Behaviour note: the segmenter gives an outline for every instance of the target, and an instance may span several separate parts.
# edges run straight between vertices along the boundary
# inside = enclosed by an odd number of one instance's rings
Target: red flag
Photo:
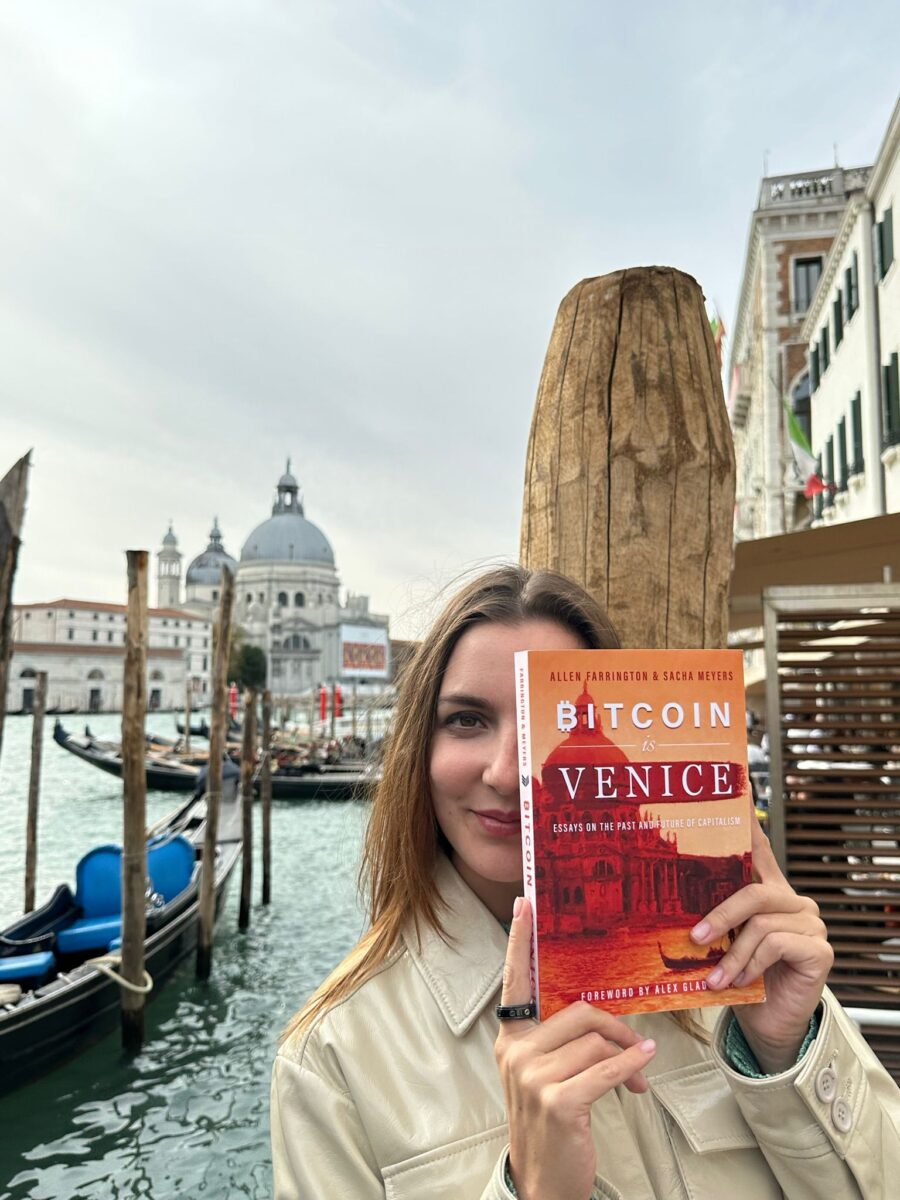
[[[818,474],[814,473],[807,480],[804,490],[804,498],[811,498],[826,492],[834,493],[838,490],[837,485],[829,483],[825,483]]]
[[[328,695],[327,688],[324,683],[320,685],[319,694],[319,710],[320,720],[325,721],[327,715]]]
[[[336,682],[333,686],[333,705],[335,718],[341,717],[343,712],[342,691],[341,685]]]
[[[228,702],[229,714],[232,720],[235,719],[238,711],[238,705],[239,701],[238,690],[236,683],[232,682],[229,689],[229,697]]]

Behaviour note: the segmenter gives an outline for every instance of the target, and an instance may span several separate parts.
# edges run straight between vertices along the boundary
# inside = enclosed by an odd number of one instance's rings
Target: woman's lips
[[[519,837],[521,825],[519,810],[508,811],[498,810],[473,810],[475,815],[485,832],[494,837],[503,838]]]

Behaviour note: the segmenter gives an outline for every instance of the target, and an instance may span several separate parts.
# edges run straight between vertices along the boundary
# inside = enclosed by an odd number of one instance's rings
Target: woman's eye
[[[447,719],[446,724],[451,727],[455,727],[461,729],[475,729],[481,727],[483,723],[482,718],[477,714],[469,712],[463,712],[450,715]]]

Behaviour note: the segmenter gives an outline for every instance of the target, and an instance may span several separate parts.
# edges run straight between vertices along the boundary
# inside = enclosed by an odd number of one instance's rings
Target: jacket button
[[[815,1081],[815,1091],[819,1100],[825,1103],[829,1103],[834,1100],[836,1093],[837,1080],[835,1072],[830,1067],[824,1067],[817,1075]]]
[[[853,1119],[851,1110],[849,1104],[843,1099],[840,1098],[834,1101],[831,1110],[831,1114],[832,1122],[839,1131],[845,1134],[849,1132],[853,1124]]]

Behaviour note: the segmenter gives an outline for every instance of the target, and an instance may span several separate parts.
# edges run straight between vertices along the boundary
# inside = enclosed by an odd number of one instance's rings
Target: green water
[[[189,958],[147,1009],[147,1040],[142,1054],[129,1061],[122,1056],[115,1032],[50,1073],[0,1101],[0,1200],[230,1200],[237,1197],[268,1200],[272,1195],[268,1127],[269,1074],[278,1032],[301,1001],[352,945],[362,925],[354,884],[365,806],[351,803],[273,804],[273,902],[267,909],[259,905],[260,865],[256,854],[252,924],[247,936],[237,933],[238,873],[233,877],[227,905],[217,928],[212,983],[197,984]],[[74,865],[82,853],[101,841],[121,841],[121,784],[54,745],[50,717],[45,731],[39,839],[38,904],[63,880],[74,886]],[[3,831],[0,837],[0,928],[21,912],[24,871],[24,838],[32,719],[14,716],[6,720],[0,776]],[[118,737],[118,716],[64,717],[69,727],[80,731],[87,719],[94,733]],[[148,794],[148,822],[156,819],[178,804],[178,794]],[[174,737],[173,716],[154,713],[147,729]],[[256,843],[261,837],[257,810]]]

